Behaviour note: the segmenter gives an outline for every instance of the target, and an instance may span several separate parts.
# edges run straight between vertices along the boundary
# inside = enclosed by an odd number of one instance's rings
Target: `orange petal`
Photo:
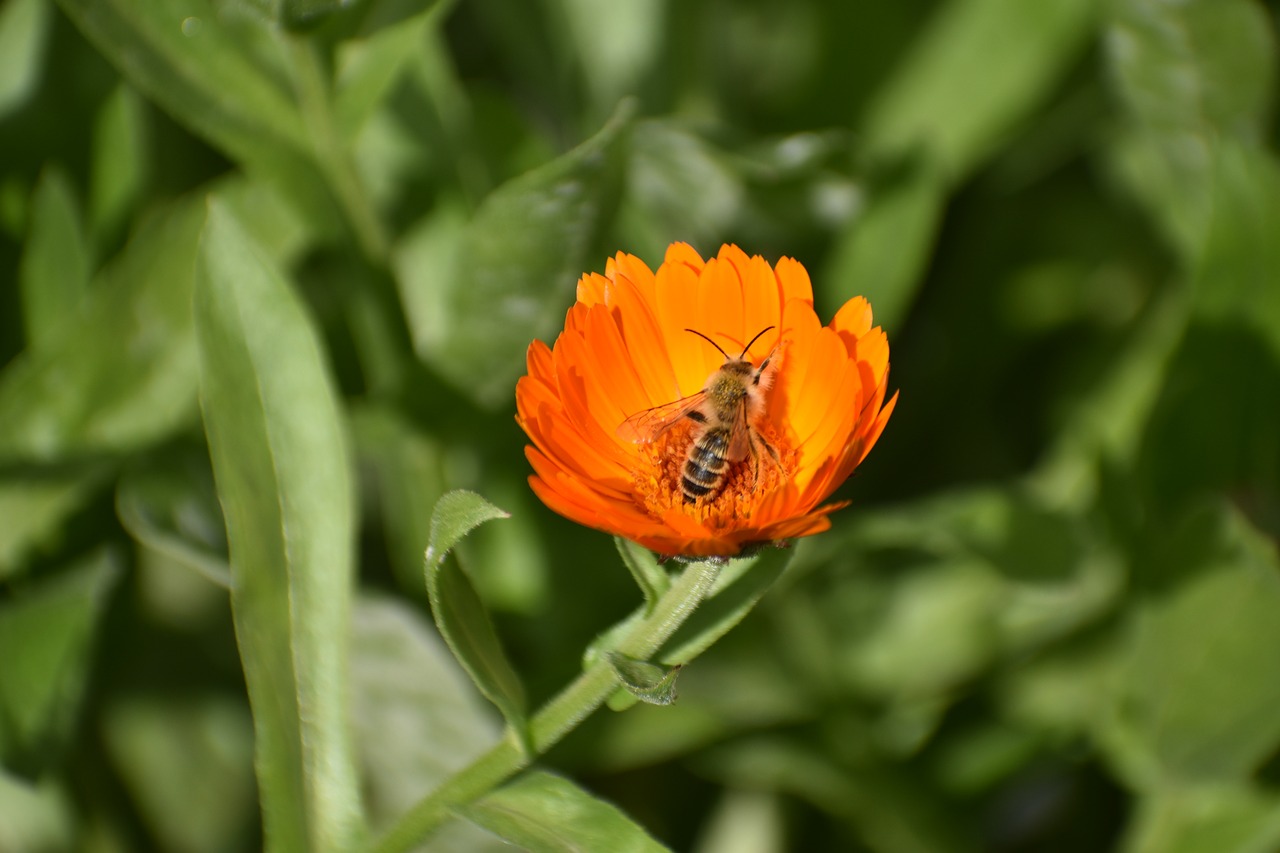
[[[681,242],[671,243],[666,252],[663,264],[680,265],[687,265],[695,274],[700,273],[704,265],[703,259],[689,244]]]
[[[845,341],[851,355],[853,354],[856,341],[870,330],[872,325],[872,313],[870,305],[864,297],[856,296],[845,303],[832,319],[830,326],[838,332]]]
[[[775,266],[775,272],[783,297],[783,302],[793,299],[799,299],[812,305],[813,299],[812,285],[807,271],[799,262],[792,258],[782,257]]]

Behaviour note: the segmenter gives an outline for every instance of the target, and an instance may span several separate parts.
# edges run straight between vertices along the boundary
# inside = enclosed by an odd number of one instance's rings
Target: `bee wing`
[[[747,415],[747,403],[745,398],[736,410],[733,421],[730,425],[730,434],[726,458],[730,462],[740,461],[750,453],[750,428]]]
[[[701,406],[705,398],[705,391],[700,391],[687,397],[635,413],[622,422],[615,432],[620,438],[633,443],[644,444],[651,443],[672,427]]]

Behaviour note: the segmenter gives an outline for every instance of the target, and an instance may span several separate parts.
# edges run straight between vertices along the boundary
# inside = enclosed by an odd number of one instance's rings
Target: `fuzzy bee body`
[[[686,503],[694,503],[697,499],[716,494],[723,484],[729,464],[728,455],[731,437],[729,429],[721,427],[707,430],[691,445],[682,471],[681,490]]]
[[[773,327],[768,327],[756,335],[737,357],[729,356],[711,339],[691,329],[686,330],[705,338],[725,356],[726,361],[708,379],[702,390],[691,396],[635,414],[625,420],[617,431],[622,436],[638,443],[649,443],[686,418],[694,423],[694,433],[682,465],[679,485],[685,504],[713,501],[723,489],[733,464],[751,457],[754,475],[758,478],[758,466],[762,452],[779,465],[777,452],[754,427],[764,410],[765,394],[774,376],[769,370],[772,352],[757,367],[745,358],[752,344]]]

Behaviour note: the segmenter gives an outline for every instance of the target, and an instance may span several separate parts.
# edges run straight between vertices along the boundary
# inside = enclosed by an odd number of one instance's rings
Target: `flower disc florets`
[[[672,244],[656,274],[637,258],[621,253],[607,263],[605,275],[585,274],[554,348],[535,340],[528,352],[528,374],[517,383],[517,420],[533,442],[525,451],[536,472],[530,485],[547,506],[580,523],[628,538],[667,556],[733,556],[746,546],[814,534],[831,526],[826,515],[844,504],[818,505],[850,475],[876,441],[895,405],[896,395],[886,403],[889,346],[881,329],[871,327],[871,309],[861,296],[847,302],[825,328],[816,319],[808,274],[797,261],[783,257],[775,267],[730,245],[706,263],[689,245]],[[740,351],[750,365],[746,398],[739,409],[710,403],[700,391]],[[725,431],[709,438],[708,430],[719,425]]]

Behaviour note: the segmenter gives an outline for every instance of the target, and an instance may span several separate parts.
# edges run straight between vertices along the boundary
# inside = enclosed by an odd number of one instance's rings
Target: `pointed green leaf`
[[[644,702],[655,705],[670,705],[676,700],[675,682],[682,666],[666,666],[638,660],[611,651],[605,657],[625,688],[632,695]]]
[[[33,200],[27,241],[24,247],[19,274],[26,339],[29,346],[47,345],[57,327],[78,314],[80,301],[88,289],[90,270],[90,257],[79,209],[69,177],[57,166],[47,166],[41,175]]]
[[[78,565],[28,587],[0,605],[0,648],[4,649],[4,665],[0,667],[0,759],[6,766],[39,769],[57,756],[77,718],[92,655],[95,630],[105,610],[109,593],[121,573],[115,558],[101,550]]]
[[[741,621],[782,573],[790,562],[793,552],[791,548],[775,548],[769,547],[754,557],[732,560],[720,574],[705,600],[663,648],[659,658],[666,664],[685,664],[697,657]]]
[[[354,753],[348,739],[348,642],[354,562],[355,507],[349,455],[332,380],[328,376],[319,335],[291,286],[223,205],[212,200],[200,253],[194,309],[199,345],[202,406],[219,499],[225,516],[231,561],[233,616],[254,718],[258,777],[268,842],[274,850],[349,851],[363,831]]]
[[[593,137],[561,157],[498,188],[484,202],[457,239],[431,239],[425,234],[414,264],[396,260],[402,297],[409,306],[429,301],[438,311],[428,317],[411,309],[408,313],[417,351],[437,372],[487,405],[494,406],[509,400],[516,379],[523,370],[527,347],[534,338],[550,336],[562,321],[578,280],[591,261],[586,255],[614,209],[623,153],[634,108],[627,104]]]
[[[567,779],[540,771],[534,771],[478,800],[456,809],[460,815],[532,853],[573,853],[608,850],[612,853],[657,853],[668,849],[656,841],[615,806],[594,797]]]
[[[203,203],[188,198],[162,210],[144,222],[123,252],[99,274],[75,316],[60,324],[45,345],[26,350],[0,373],[0,459],[54,460],[69,456],[117,453],[136,449],[166,437],[195,418],[197,359],[191,317],[191,290],[199,235],[204,216]]]
[[[942,219],[947,197],[946,187],[941,177],[921,162],[888,180],[874,183],[869,189],[865,209],[852,219],[838,238],[826,272],[819,282],[832,304],[840,304],[857,295],[865,296],[873,307],[875,322],[893,333],[905,321],[928,263],[936,233]]]
[[[910,52],[899,60],[898,72],[880,89],[865,121],[865,147],[873,158],[895,160],[903,155],[922,156],[925,164],[955,183],[974,168],[1003,137],[1036,106],[1090,42],[1101,3],[1097,0],[1046,0],[1029,4],[1019,0],[950,0],[934,13]]]
[[[433,21],[432,15],[420,15],[365,37],[344,42],[338,47],[334,88],[334,109],[341,132],[346,139],[354,140],[369,119],[386,100],[389,93],[414,60],[420,60],[426,31]],[[426,0],[425,5],[434,5],[435,0]]]
[[[439,564],[461,539],[484,522],[500,518],[507,518],[508,514],[476,493],[465,490],[455,490],[444,495],[436,502],[432,515],[429,542],[425,557],[428,568]]]
[[[108,98],[99,112],[93,132],[93,162],[88,207],[91,230],[99,244],[110,239],[134,208],[144,188],[153,159],[150,153],[146,109],[141,97],[128,84],[121,84]]]
[[[438,628],[458,660],[484,695],[497,706],[517,734],[525,738],[526,701],[523,686],[504,652],[488,611],[464,570],[454,561],[445,561],[445,555],[472,529],[488,520],[506,517],[506,513],[472,492],[460,490],[446,493],[437,503],[432,517],[430,543],[426,553],[426,582],[433,613]]]

